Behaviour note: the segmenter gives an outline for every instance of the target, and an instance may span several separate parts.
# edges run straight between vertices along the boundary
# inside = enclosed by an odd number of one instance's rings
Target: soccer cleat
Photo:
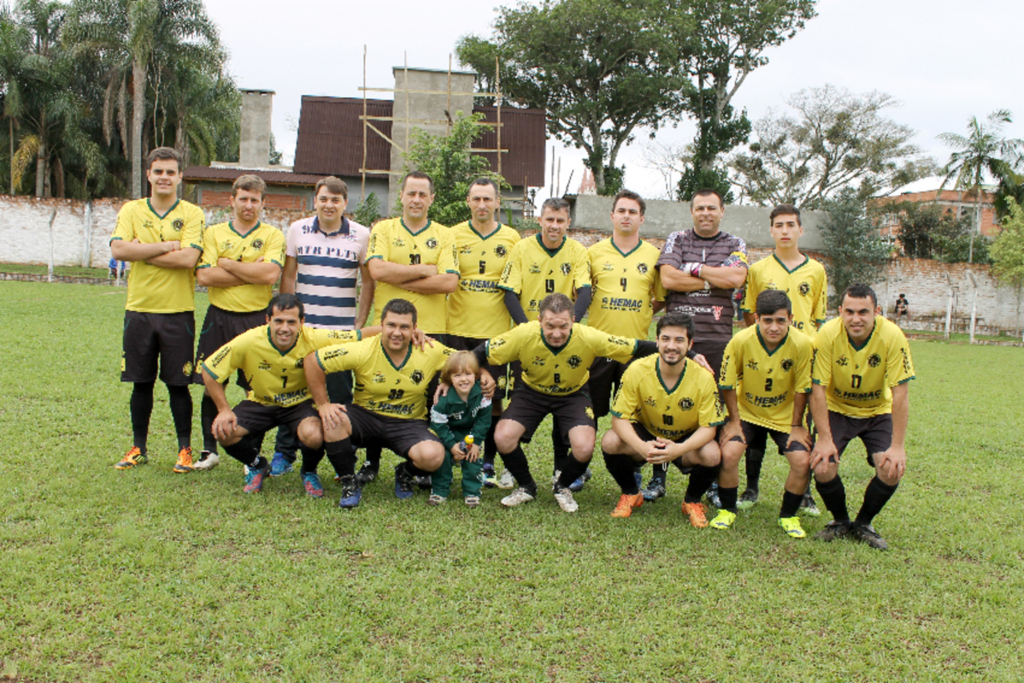
[[[611,513],[611,516],[617,518],[628,518],[631,514],[633,509],[641,507],[644,500],[642,493],[632,494],[622,494],[615,508]]]
[[[506,507],[515,507],[535,500],[535,495],[523,487],[519,487],[509,495],[505,497],[501,500],[501,504]]]
[[[688,503],[684,502],[682,505],[682,511],[688,516],[692,526],[698,528],[706,528],[708,524],[705,513],[705,506],[701,503]]]
[[[366,461],[355,476],[357,484],[361,487],[373,482],[377,477],[379,472],[378,467]]]
[[[322,498],[324,495],[324,490],[320,478],[316,472],[306,472],[302,474],[303,486],[308,496],[315,498]]]
[[[284,454],[275,451],[271,462],[270,477],[278,477],[293,471],[293,464],[285,458]]]
[[[887,543],[875,530],[871,524],[857,524],[851,528],[850,533],[851,537],[867,544],[874,549],[883,550],[887,550],[889,547]]]
[[[361,489],[358,485],[354,474],[340,477],[341,487],[341,496],[338,504],[340,508],[349,509],[354,508],[358,506],[361,500]]]
[[[564,512],[571,513],[578,511],[578,506],[573,497],[571,488],[560,487],[556,487],[554,491],[554,497],[559,506]]]
[[[798,512],[814,517],[820,516],[820,511],[812,495],[806,493],[802,501]]]
[[[265,466],[259,469],[247,468],[243,490],[246,493],[260,493],[265,479],[269,473],[269,466]]]
[[[516,487],[516,482],[510,471],[506,469],[497,483],[497,487],[501,489],[512,489]]]
[[[421,489],[430,489],[432,485],[432,479],[431,475],[421,475],[413,477],[413,483]]]
[[[752,508],[758,501],[759,492],[757,489],[747,488],[740,496],[736,506],[740,510],[746,510]]]
[[[711,520],[709,524],[712,528],[720,530],[727,530],[731,528],[737,516],[737,514],[725,509],[720,509],[715,517]]]
[[[830,542],[836,539],[846,537],[850,532],[850,522],[841,522],[833,521],[828,523],[825,527],[815,535],[815,539],[825,542]]]
[[[709,488],[705,494],[709,504],[718,509],[722,509],[719,493],[719,488],[717,483],[713,483]]]
[[[427,500],[427,504],[431,506],[438,506],[443,504],[447,501],[447,497],[436,494],[431,494]]]
[[[666,491],[665,482],[657,478],[652,478],[648,483],[647,487],[641,492],[645,501],[652,502],[666,495]]]
[[[403,462],[395,467],[395,496],[401,500],[407,500],[414,496],[414,478],[409,475]]]
[[[465,504],[467,507],[474,508],[480,505],[481,501],[480,496],[471,495],[467,495],[464,499]]]
[[[146,454],[143,454],[137,446],[133,446],[123,457],[124,458],[113,466],[117,469],[122,470],[129,469],[138,465],[145,464],[148,460]]]
[[[485,462],[482,466],[483,483],[488,488],[494,488],[497,484],[497,479],[493,464]]]
[[[806,534],[802,527],[798,517],[794,516],[795,517],[783,518],[779,518],[779,524],[790,538],[805,538]]]
[[[187,473],[193,471],[192,452],[192,448],[187,446],[179,449],[178,457],[176,462],[172,469],[174,473]]]
[[[587,482],[592,478],[592,474],[589,467],[588,467],[583,474],[570,484],[569,490],[573,492],[578,492],[582,490]]]
[[[192,466],[193,470],[208,471],[216,467],[220,463],[218,454],[214,452],[206,450],[201,450],[198,460],[194,461]]]

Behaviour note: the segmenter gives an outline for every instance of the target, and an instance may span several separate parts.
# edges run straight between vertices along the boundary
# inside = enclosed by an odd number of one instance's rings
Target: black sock
[[[494,436],[497,424],[497,417],[492,415],[492,422],[486,434],[484,446],[484,463],[493,465],[498,451],[495,443]]]
[[[737,512],[737,505],[738,487],[731,487],[727,488],[719,485],[718,491],[719,493],[719,500],[721,504],[721,508],[729,511],[735,513]]]
[[[230,446],[224,446],[225,452],[232,457],[253,469],[259,469],[266,466],[267,462],[260,454],[259,450],[256,446],[257,439],[251,438],[254,435],[250,434],[245,436],[238,442]]]
[[[191,432],[193,413],[193,405],[188,385],[168,385],[169,403],[178,443],[179,449],[191,446]]]
[[[356,462],[357,460],[355,450],[351,443],[351,438],[347,438],[334,442],[325,442],[324,446],[326,453],[328,459],[339,476],[347,476],[354,475]],[[305,464],[305,453],[304,456],[303,472],[307,471]]]
[[[406,473],[411,477],[416,477],[431,476],[432,473],[423,470],[417,467],[411,460],[407,460],[404,464]]]
[[[204,394],[201,400],[201,427],[203,439],[203,449],[212,453],[217,453],[217,442],[215,438],[212,434],[212,425],[218,413],[216,405],[209,395]]]
[[[314,449],[301,444],[300,449],[302,456],[302,460],[300,472],[303,474],[308,473],[316,473],[319,464],[323,458],[325,451],[323,446]]]
[[[660,482],[663,487],[667,484],[667,467],[663,464],[655,464],[653,467],[652,482]]]
[[[587,468],[588,463],[578,461],[574,455],[569,455],[566,459],[564,469],[563,468],[556,486],[560,488],[567,488],[578,478],[583,475]]]
[[[689,503],[699,503],[703,495],[717,476],[720,466],[710,467],[699,465],[694,465],[691,472],[686,492],[684,498],[684,502]]]
[[[866,489],[863,503],[855,521],[859,525],[870,525],[873,519],[881,510],[898,488],[898,483],[894,485],[885,484],[876,476],[869,483]]]
[[[130,410],[133,434],[133,445],[139,448],[144,455],[147,451],[148,430],[153,406],[154,381],[144,383],[134,383],[130,401]]]
[[[751,489],[755,491],[759,490],[759,480],[765,452],[748,448],[745,455],[746,488]]]
[[[846,496],[845,489],[838,473],[833,480],[823,483],[816,480],[816,488],[824,504],[833,516],[833,519],[837,522],[849,523],[849,517],[846,502]]]
[[[380,466],[382,451],[382,447],[378,445],[373,445],[365,447],[365,461],[373,468],[379,470]]]
[[[788,518],[796,516],[798,510],[805,494],[790,493],[787,489],[784,493],[783,500],[780,511],[780,518]]]
[[[554,457],[553,471],[558,471],[562,470],[568,465],[569,453],[569,446],[566,441],[562,436],[559,423],[556,417],[553,416],[552,425],[552,432],[551,439]]]
[[[619,486],[623,494],[630,495],[636,495],[639,491],[634,475],[635,467],[635,463],[630,456],[622,454],[612,454],[602,451],[607,470]]]
[[[515,449],[510,453],[501,455],[505,467],[513,476],[516,480],[519,486],[525,488],[533,494],[536,492],[536,484],[531,474],[525,454],[522,449],[521,445],[517,445]]]
[[[810,497],[812,496],[811,482],[809,481],[806,489],[805,496]]]

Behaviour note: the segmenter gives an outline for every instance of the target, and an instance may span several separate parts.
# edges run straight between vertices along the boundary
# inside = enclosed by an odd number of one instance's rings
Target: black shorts
[[[239,426],[245,429],[251,434],[257,434],[261,435],[273,428],[283,425],[287,426],[293,433],[297,432],[298,426],[303,420],[309,417],[316,417],[319,421],[319,413],[310,399],[290,407],[268,406],[249,400],[244,400],[233,409]]]
[[[492,401],[502,400],[508,397],[511,392],[508,373],[509,363],[499,365],[486,364],[484,368],[491,374],[497,385]],[[480,345],[485,343],[488,339],[479,339],[448,334],[448,346],[455,350],[472,351]]]
[[[241,334],[255,327],[266,324],[266,314],[265,309],[249,312],[232,312],[210,305],[208,309],[200,332],[195,361],[195,371],[192,381],[197,384],[203,384],[201,369],[202,362],[223,346]],[[250,387],[243,373],[240,369],[237,374],[237,385],[248,391]]]
[[[126,311],[124,324],[121,381],[137,383],[153,382],[157,379],[159,366],[159,377],[165,384],[178,386],[191,384],[194,367],[194,311],[162,314]]]
[[[524,426],[525,430],[521,441],[528,444],[536,429],[547,415],[554,415],[555,423],[559,426],[563,443],[568,443],[568,433],[573,427],[586,426],[596,430],[596,424],[590,399],[585,388],[567,395],[551,396],[535,391],[523,383],[513,391],[509,405],[503,412],[502,419],[510,419]]]
[[[443,442],[430,430],[428,421],[417,419],[406,419],[380,415],[354,404],[350,404],[345,407],[352,427],[351,441],[355,447],[364,447],[375,445],[387,448],[403,458],[408,459],[411,448],[424,441]]]
[[[699,339],[694,342],[692,349],[694,353],[703,355],[713,370],[716,381],[720,374],[721,366],[724,356],[725,347],[729,340],[727,339],[721,342],[703,342]]]
[[[777,447],[779,454],[783,455],[787,452],[807,452],[807,448],[799,442],[794,442],[791,447],[787,450],[787,442],[789,438],[789,433],[771,429],[760,425],[740,420],[744,439],[748,448],[762,453],[766,450],[767,438],[770,436]]]
[[[873,467],[872,455],[876,453],[882,453],[890,448],[892,440],[892,414],[886,414],[865,418],[854,418],[829,410],[829,421],[833,442],[840,457],[849,443],[856,438],[860,438],[866,449],[867,463]]]
[[[595,417],[599,419],[609,414],[613,398],[621,383],[621,378],[628,365],[614,360],[602,357],[595,360],[589,371],[588,392],[591,398]]]

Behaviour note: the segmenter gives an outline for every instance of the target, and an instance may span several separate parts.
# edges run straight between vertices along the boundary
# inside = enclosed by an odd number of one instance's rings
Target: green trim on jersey
[[[810,260],[808,256],[800,254],[804,256],[804,261],[799,264],[792,269],[789,269],[778,257],[773,250],[772,256],[779,265],[781,267],[789,274],[793,273],[809,263]]]
[[[392,360],[384,344],[383,330],[381,334],[380,345],[385,357],[394,370],[399,371],[407,364],[412,354],[412,343],[410,343],[407,348],[407,353],[401,364],[396,366]]]
[[[146,197],[146,202],[149,210],[161,220],[164,220],[170,213],[174,211],[177,207],[181,200],[177,199],[170,209],[162,215],[157,212],[153,206],[151,202],[151,198]]]
[[[563,235],[561,244],[553,250],[548,249],[544,244],[541,233],[537,233],[535,238],[539,246],[548,254],[549,258],[555,257],[565,245],[567,240],[567,236]]]
[[[756,335],[761,346],[768,355],[770,357],[774,355],[778,350],[784,346],[789,336],[790,332],[788,329],[785,336],[784,336],[773,350],[769,350],[760,331],[759,326],[755,326],[756,331]]]
[[[677,389],[678,389],[685,376],[687,367],[685,354],[684,353],[683,364],[683,369],[676,383],[672,389],[669,389],[665,383],[661,371],[661,361],[660,356],[655,363],[655,366],[659,382],[666,394],[670,396]]]
[[[430,228],[432,224],[432,221],[428,219],[426,225],[417,232],[413,232],[404,222],[404,217],[400,217],[399,220],[401,226],[413,237],[417,236],[424,231]]]

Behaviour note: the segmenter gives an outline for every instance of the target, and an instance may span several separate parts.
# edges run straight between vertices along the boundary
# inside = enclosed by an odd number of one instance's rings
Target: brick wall
[[[304,211],[307,204],[305,196],[269,192],[265,195],[264,208],[269,210],[278,209]],[[231,191],[203,190],[202,199],[204,208],[217,207],[230,208]]]

